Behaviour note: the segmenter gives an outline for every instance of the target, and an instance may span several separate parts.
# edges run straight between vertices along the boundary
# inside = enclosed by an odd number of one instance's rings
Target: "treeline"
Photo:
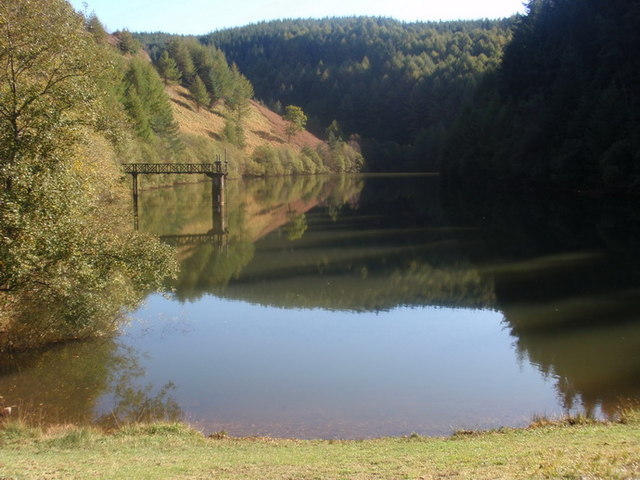
[[[416,23],[408,24],[385,18],[354,17],[317,20],[282,20],[215,32],[201,38],[204,43],[221,49],[253,83],[257,96],[277,111],[287,104],[300,105],[309,116],[309,126],[316,134],[323,134],[335,119],[345,139],[354,134],[362,136],[368,168],[372,170],[397,170],[437,168],[437,158],[443,148],[447,132],[464,104],[471,96],[482,74],[498,66],[505,45],[509,41],[511,20]],[[150,36],[148,41],[162,41],[159,36]]]
[[[473,101],[461,117],[450,139],[443,165],[448,178],[482,180],[488,185],[549,186],[556,188],[636,193],[640,187],[640,56],[634,54],[640,49],[640,3],[623,0],[531,0],[528,5],[528,12],[515,26],[513,41],[508,46],[499,70],[485,78]]]

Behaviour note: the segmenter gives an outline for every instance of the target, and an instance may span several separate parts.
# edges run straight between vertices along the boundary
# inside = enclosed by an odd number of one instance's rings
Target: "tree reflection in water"
[[[640,210],[632,200],[607,200],[571,195],[504,195],[499,192],[452,192],[442,188],[434,177],[398,177],[392,178],[332,177],[321,179],[264,179],[235,184],[229,197],[230,241],[225,253],[204,245],[182,250],[183,271],[174,286],[178,300],[195,300],[206,294],[283,308],[320,308],[332,310],[379,311],[402,305],[421,306],[426,305],[494,309],[503,312],[506,326],[514,337],[518,355],[536,365],[545,376],[554,379],[561,402],[567,410],[581,408],[613,415],[621,399],[640,398],[640,262]],[[185,222],[181,228],[198,225],[196,209],[191,206],[177,217]],[[153,220],[147,227],[160,228],[160,220]]]
[[[30,424],[43,425],[59,423],[97,424],[110,427],[132,422],[160,420],[174,421],[182,417],[181,409],[171,396],[174,386],[170,383],[160,388],[156,394],[152,385],[141,386],[139,381],[145,374],[138,361],[139,354],[134,348],[122,346],[115,339],[98,339],[90,341],[73,342],[52,346],[44,350],[35,350],[3,355],[0,361],[0,390],[6,402],[16,405],[15,415]],[[106,397],[112,404],[107,408],[100,405]]]
[[[441,306],[471,309],[492,309],[504,313],[504,326],[512,334],[517,355],[532,364],[553,383],[564,408],[613,415],[622,399],[640,399],[640,222],[634,202],[610,202],[574,196],[548,197],[454,194],[441,189],[436,178],[350,176],[289,179],[258,179],[229,182],[227,196],[228,239],[222,247],[210,243],[182,244],[176,248],[183,266],[179,278],[171,285],[177,302],[194,302],[208,295],[279,308],[313,308],[357,312],[379,312],[400,306]],[[182,417],[173,382],[160,386],[143,385],[138,353],[110,339],[55,346],[40,352],[22,353],[0,359],[0,392],[8,403],[19,403],[21,412],[48,421],[94,422],[111,426],[132,421],[173,420]],[[141,229],[161,235],[191,235],[194,239],[212,229],[210,188],[205,184],[144,192],[141,197]]]
[[[457,222],[478,225],[481,242],[467,242],[466,255],[483,268],[485,278],[490,278],[494,286],[496,301],[495,307],[504,313],[506,325],[516,340],[515,345],[520,357],[534,364],[546,377],[554,379],[561,403],[567,411],[615,416],[620,405],[640,400],[640,259],[640,210],[635,199],[604,199],[573,195],[523,196],[483,195],[481,202],[476,195],[447,196],[447,209]]]

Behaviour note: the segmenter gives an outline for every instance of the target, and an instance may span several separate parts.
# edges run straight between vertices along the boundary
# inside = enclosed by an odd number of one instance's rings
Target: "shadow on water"
[[[505,198],[498,196],[478,202],[469,197],[448,198],[447,209],[459,223],[478,224],[481,242],[477,244],[469,242],[466,254],[494,284],[496,307],[505,315],[505,324],[516,339],[516,348],[520,356],[535,365],[547,376],[556,379],[556,388],[566,410],[582,405],[586,413],[596,413],[599,407],[606,415],[614,415],[621,402],[640,400],[640,255],[640,218],[637,200],[591,198],[565,195],[542,198]]]

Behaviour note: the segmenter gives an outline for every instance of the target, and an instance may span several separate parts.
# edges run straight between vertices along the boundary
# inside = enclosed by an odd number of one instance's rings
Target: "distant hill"
[[[357,139],[366,160],[366,169],[372,171],[440,171],[453,182],[468,179],[470,185],[477,185],[480,178],[491,189],[497,184],[510,188],[552,188],[637,194],[640,177],[639,161],[640,129],[639,56],[628,53],[638,51],[638,1],[612,0],[528,0],[526,15],[500,20],[406,23],[386,18],[360,17],[273,21],[213,32],[198,38],[199,44],[214,48],[252,84],[256,97],[277,112],[290,104],[301,106],[309,118],[309,129],[321,138]],[[154,60],[174,37],[158,33],[138,35]]]
[[[252,84],[256,98],[279,113],[287,105],[299,105],[309,117],[309,129],[323,139],[332,135],[344,139],[357,138],[364,149],[368,171],[437,170],[448,130],[471,95],[483,73],[498,66],[505,46],[511,38],[512,19],[442,22],[404,23],[389,18],[352,17],[342,18],[273,21],[219,31],[197,38],[200,43],[223,53],[229,64],[234,64]],[[135,34],[155,61],[179,37],[159,33]],[[186,37],[186,41],[193,41],[196,37]]]
[[[435,168],[448,130],[471,95],[483,73],[498,67],[504,47],[510,39],[513,19],[465,21],[404,23],[388,18],[352,17],[315,20],[288,20],[268,22],[215,32],[200,38],[203,43],[213,45],[224,52],[229,62],[233,62],[253,84],[257,97],[276,110],[287,104],[298,104],[309,114],[311,131],[321,134],[336,119],[346,137],[357,133],[368,147],[365,155],[371,170],[427,170]]]
[[[529,2],[527,14],[516,25],[512,41],[505,51],[503,62],[495,75],[487,76],[452,135],[445,164],[449,179],[464,181],[477,187],[480,182],[492,190],[499,184],[517,188],[552,188],[566,190],[606,191],[617,194],[637,194],[640,190],[640,58],[640,3],[623,0],[537,0]]]

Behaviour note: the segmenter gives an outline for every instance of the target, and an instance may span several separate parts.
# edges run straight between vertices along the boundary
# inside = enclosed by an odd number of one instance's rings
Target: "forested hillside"
[[[482,180],[491,185],[537,186],[623,193],[637,192],[640,187],[640,55],[640,2],[625,0],[532,0],[528,6],[528,13],[516,24],[513,40],[506,49],[504,60],[497,73],[486,77],[473,102],[461,117],[449,143],[443,166],[450,179]]]
[[[288,105],[283,119],[263,107],[252,102],[254,91],[252,84],[238,69],[235,64],[229,64],[221,51],[213,46],[204,45],[193,39],[163,37],[166,41],[159,44],[147,45],[147,49],[160,76],[164,81],[166,90],[171,93],[174,109],[191,110],[200,118],[200,123],[208,123],[207,134],[192,130],[183,122],[179,125],[183,150],[179,157],[193,162],[210,161],[215,154],[229,150],[233,158],[231,175],[276,175],[302,173],[359,172],[364,161],[357,145],[335,137],[329,143],[302,141],[300,137],[305,135],[306,116],[300,108],[294,105]],[[266,130],[255,122],[256,116],[269,117],[272,128]],[[249,145],[251,137],[262,137],[261,145]],[[286,123],[284,135],[279,135],[278,124]],[[221,126],[210,114],[217,115],[225,120]],[[147,62],[147,69],[153,70],[151,63]]]
[[[300,105],[308,116],[310,129],[328,139],[354,139],[362,145],[368,170],[441,170],[450,178],[483,178],[500,181],[500,185],[546,185],[574,189],[634,191],[640,181],[638,169],[640,92],[640,59],[631,53],[639,49],[640,6],[638,1],[531,0],[526,16],[500,21],[474,21],[407,24],[384,18],[353,18],[275,21],[215,32],[200,38],[200,42],[224,53],[252,83],[257,97],[278,111],[288,104]],[[143,35],[143,40],[152,53],[168,42],[167,35]]]
[[[365,145],[368,168],[374,170],[397,170],[434,168],[448,129],[473,91],[482,73],[498,66],[504,47],[510,38],[510,20],[419,23],[407,24],[384,18],[355,17],[318,20],[283,20],[215,32],[200,39],[203,43],[214,45],[225,53],[230,62],[234,62],[253,84],[257,97],[277,110],[288,104],[300,105],[309,116],[311,130],[320,135],[331,125],[330,134],[342,136],[359,135]],[[159,41],[158,37],[148,37],[148,43]]]

